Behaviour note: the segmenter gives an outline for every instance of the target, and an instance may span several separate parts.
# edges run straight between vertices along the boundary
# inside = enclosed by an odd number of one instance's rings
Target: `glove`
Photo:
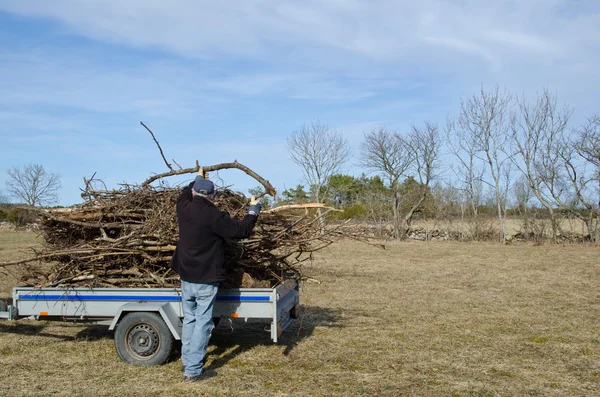
[[[248,214],[258,217],[260,213],[262,207],[260,203],[260,200],[255,198],[255,196],[251,196],[250,201],[250,206],[248,212]]]

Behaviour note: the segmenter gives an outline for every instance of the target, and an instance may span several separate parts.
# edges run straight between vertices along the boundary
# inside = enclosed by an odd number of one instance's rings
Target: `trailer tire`
[[[114,336],[115,347],[120,358],[126,362],[131,364],[148,366],[162,364],[169,359],[173,346],[174,339],[168,327],[160,316],[156,313],[142,312],[130,312],[123,317],[119,322],[116,328]]]

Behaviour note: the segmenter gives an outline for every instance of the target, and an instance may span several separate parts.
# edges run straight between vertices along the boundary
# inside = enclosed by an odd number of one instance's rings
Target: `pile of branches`
[[[40,229],[45,242],[45,248],[35,252],[35,257],[9,264],[37,261],[53,263],[50,270],[42,271],[42,267],[31,267],[23,281],[26,285],[52,287],[76,286],[95,287],[178,287],[180,278],[168,266],[178,241],[178,228],[175,208],[181,187],[154,187],[150,183],[164,177],[198,171],[198,167],[153,176],[140,185],[123,185],[117,190],[100,190],[93,188],[92,180],[86,181],[86,188],[82,195],[86,203],[68,211],[45,210],[40,212],[41,222]],[[227,240],[225,249],[228,277],[225,287],[271,287],[284,279],[302,279],[301,263],[310,258],[310,253],[323,248],[340,238],[349,237],[342,225],[323,229],[321,221],[329,211],[321,205],[307,205],[282,207],[261,213],[252,236],[245,240]],[[247,213],[249,201],[245,196],[227,189],[221,189],[213,202],[219,209],[228,213],[234,218],[241,219]],[[241,164],[236,162],[202,168],[209,171],[227,168],[238,168],[256,178],[265,188],[265,194],[275,191],[268,182]]]

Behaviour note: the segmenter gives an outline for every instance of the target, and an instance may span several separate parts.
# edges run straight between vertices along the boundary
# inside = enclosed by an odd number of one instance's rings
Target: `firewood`
[[[174,170],[151,177],[139,185],[122,184],[119,190],[94,190],[92,180],[85,179],[84,203],[69,211],[39,210],[41,234],[44,240],[44,248],[34,253],[31,258],[9,262],[0,263],[0,267],[35,262],[49,262],[54,264],[49,271],[30,266],[22,281],[28,285],[43,286],[179,287],[179,279],[168,266],[178,241],[178,228],[175,206],[182,189],[161,186],[155,187],[150,183],[162,178],[198,171],[199,165],[193,168]],[[225,251],[228,279],[223,285],[227,287],[268,287],[289,278],[310,280],[302,274],[302,264],[311,258],[311,253],[324,248],[343,237],[359,238],[346,229],[344,224],[322,230],[318,221],[334,209],[319,203],[309,203],[300,205],[284,206],[265,211],[259,216],[253,235],[248,239],[240,241],[226,240]],[[249,198],[228,189],[221,189],[214,200],[215,206],[240,220],[249,210]],[[235,162],[202,167],[205,172],[229,168],[239,169],[252,176],[264,186],[267,193],[276,193],[269,182],[245,166]]]

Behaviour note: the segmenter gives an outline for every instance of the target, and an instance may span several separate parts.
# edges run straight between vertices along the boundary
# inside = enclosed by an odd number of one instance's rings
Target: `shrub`
[[[4,212],[6,211],[0,209],[0,222],[8,220],[7,219],[7,212]]]
[[[36,217],[34,213],[25,209],[15,208],[8,212],[6,218],[7,221],[18,227],[26,225],[35,221]]]
[[[336,212],[332,214],[332,217],[339,219],[357,219],[362,217],[366,214],[366,210],[361,204],[355,204],[343,210],[343,212]]]

